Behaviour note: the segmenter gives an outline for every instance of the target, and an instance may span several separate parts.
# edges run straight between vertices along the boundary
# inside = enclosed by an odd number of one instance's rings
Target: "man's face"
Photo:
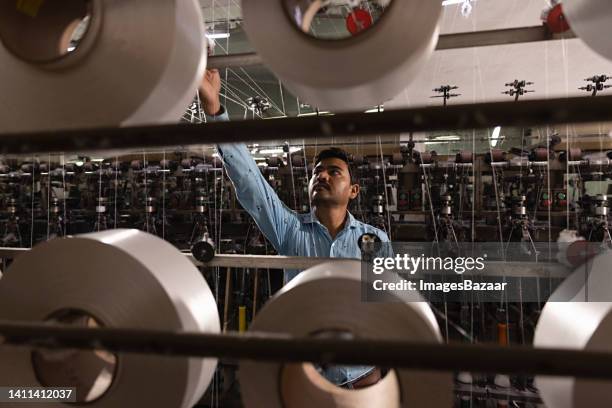
[[[313,205],[320,206],[343,206],[347,207],[350,200],[355,198],[359,192],[359,186],[351,184],[350,174],[347,163],[340,159],[336,158],[327,158],[318,162],[315,167],[309,183],[309,195]]]

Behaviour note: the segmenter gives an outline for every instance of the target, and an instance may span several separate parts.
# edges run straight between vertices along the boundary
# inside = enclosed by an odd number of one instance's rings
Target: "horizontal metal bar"
[[[348,113],[326,116],[208,123],[204,125],[188,124],[111,128],[63,130],[29,133],[0,134],[0,154],[22,154],[62,152],[105,151],[112,149],[134,149],[272,140],[306,139],[318,137],[360,136],[443,130],[458,130],[504,126],[527,126],[606,121],[612,119],[612,96],[598,96],[535,100],[512,102],[486,103],[425,107],[397,110],[389,110],[379,113]]]
[[[16,248],[4,247],[0,247],[0,258],[3,259],[13,259],[22,254],[30,251],[30,248]]]
[[[347,258],[302,257],[296,256],[264,255],[248,255],[218,254],[209,262],[203,263],[195,259],[190,253],[183,252],[196,266],[244,268],[249,269],[289,269],[304,270],[323,263],[343,261]],[[473,276],[492,276],[519,277],[562,278],[567,276],[572,272],[563,265],[558,263],[514,262],[489,261],[486,265],[486,269]],[[0,248],[0,259],[5,258],[13,259],[17,256],[30,250],[26,248]],[[427,274],[436,274],[435,270]]]
[[[272,255],[242,255],[222,254],[216,255],[210,262],[204,263],[197,261],[190,253],[185,254],[196,266],[217,267],[253,268],[262,269],[295,269],[304,270],[323,263],[338,261],[347,259],[331,258],[326,258]]]
[[[255,268],[260,269],[291,269],[304,270],[323,263],[342,261],[347,259],[285,256],[267,255],[216,255],[209,263],[203,263],[196,260],[190,254],[186,254],[196,266],[215,267]],[[499,277],[546,278],[564,278],[570,275],[572,271],[562,264],[543,262],[517,262],[487,261],[485,269],[477,273],[463,275],[467,278],[491,276]],[[447,273],[443,271],[428,271],[426,275],[440,275]]]
[[[216,267],[251,268],[266,269],[307,269],[322,263],[346,260],[346,258],[341,259],[337,258],[315,257],[284,256],[276,255],[246,255],[224,254],[218,254],[209,262],[203,263],[195,259],[191,253],[187,252],[182,253],[197,266]],[[0,259],[13,259],[22,254],[29,252],[30,248],[12,248],[0,247]]]
[[[604,379],[612,379],[612,353],[554,349],[537,349],[529,347],[503,347],[488,345],[446,344],[415,343],[407,341],[313,338],[296,338],[280,334],[259,333],[222,335],[167,332],[154,330],[103,328],[81,328],[6,321],[0,323],[0,344],[52,348],[106,349],[112,352],[122,352],[201,357],[212,357],[283,362],[310,362],[348,364],[369,364],[388,367],[441,371],[461,371],[516,374],[538,374],[558,376],[571,376]]]
[[[208,60],[207,65],[207,69],[217,69],[221,70],[227,68],[236,68],[265,65],[259,54],[252,52],[250,53],[240,53],[224,55],[211,56]]]
[[[491,30],[440,35],[436,50],[443,50],[489,46],[493,46],[554,40],[576,38],[575,34],[571,31],[561,34],[552,34],[545,25],[536,26]]]
[[[444,50],[464,48],[524,43],[546,41],[552,40],[576,38],[575,34],[572,31],[561,34],[552,34],[545,25],[540,26],[534,26],[460,33],[444,34],[439,36],[438,42],[436,50]],[[256,52],[213,56],[208,59],[208,68],[215,69],[233,68],[263,65],[266,64]]]

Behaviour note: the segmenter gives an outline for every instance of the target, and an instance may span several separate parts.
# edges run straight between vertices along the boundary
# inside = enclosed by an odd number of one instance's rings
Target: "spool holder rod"
[[[505,45],[512,44],[536,42],[576,38],[575,34],[571,31],[560,34],[554,34],[544,25],[514,28],[445,34],[439,36],[436,50],[444,50],[476,47]],[[264,62],[258,54],[253,52],[224,55],[210,56],[207,67],[217,69],[234,68],[264,65]]]
[[[438,344],[383,340],[313,338],[296,338],[289,335],[251,332],[244,334],[217,334],[185,333],[151,330],[116,328],[86,328],[11,321],[0,321],[0,347],[8,345],[50,348],[103,349],[113,352],[121,352],[198,357],[212,357],[283,362],[317,362],[327,364],[365,364],[399,368],[440,371],[461,371],[514,374],[537,374],[557,376],[571,376],[598,379],[612,379],[612,353],[587,351],[535,348],[523,346],[502,347],[494,345],[474,344]]]
[[[445,107],[425,107],[386,111],[366,115],[360,112],[338,114],[329,116],[315,116],[269,120],[245,120],[229,122],[210,122],[206,124],[182,124],[111,128],[95,128],[24,133],[0,134],[0,154],[20,154],[64,152],[103,151],[118,149],[158,148],[223,143],[252,142],[270,140],[307,139],[325,137],[360,136],[444,130],[463,130],[501,126],[506,127],[514,126],[523,127],[543,125],[608,121],[612,119],[612,96],[601,96],[596,98],[582,97],[503,102],[453,105]]]

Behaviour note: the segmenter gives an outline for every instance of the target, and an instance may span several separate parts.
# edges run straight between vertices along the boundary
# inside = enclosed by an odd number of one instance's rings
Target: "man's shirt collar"
[[[308,212],[310,213],[299,214],[300,221],[304,224],[308,224],[317,223],[321,225],[314,211]],[[352,214],[347,209],[347,220],[346,218],[344,229],[350,228],[353,229],[357,228],[358,222]]]

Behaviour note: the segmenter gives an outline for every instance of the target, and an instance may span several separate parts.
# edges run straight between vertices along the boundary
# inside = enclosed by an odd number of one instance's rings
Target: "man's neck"
[[[343,229],[347,216],[347,207],[329,207],[315,207],[315,213],[320,223],[326,227],[330,234],[333,240],[339,232]]]

